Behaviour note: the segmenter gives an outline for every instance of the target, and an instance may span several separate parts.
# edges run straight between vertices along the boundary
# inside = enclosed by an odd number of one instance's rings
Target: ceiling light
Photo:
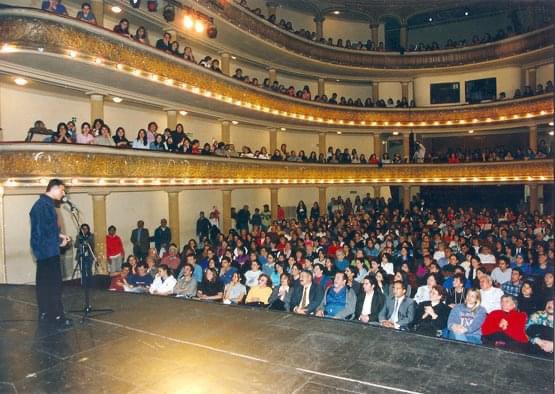
[[[197,33],[201,33],[204,32],[205,28],[205,26],[203,22],[198,20],[195,23],[195,30]]]
[[[464,13],[465,16],[468,16],[469,14],[468,10],[467,12],[466,10]]]
[[[183,22],[185,28],[190,29],[194,26],[194,22],[192,16],[190,15],[185,15],[184,18]]]
[[[118,97],[113,97],[112,100],[116,103],[120,103],[124,100],[122,98]]]
[[[239,122],[235,120],[234,119],[231,123],[234,125],[240,124],[239,123]]]
[[[554,122],[552,121],[547,124],[550,126],[554,126]]]
[[[334,11],[333,12],[334,15],[339,15],[340,13],[340,11],[338,10],[336,10]]]
[[[181,110],[180,112],[179,110],[179,114],[183,116],[185,116],[189,113],[188,112],[184,110]]]
[[[14,83],[19,86],[24,86],[28,84],[28,80],[19,77],[14,79]]]
[[[431,17],[429,17],[428,21],[431,22],[433,21],[433,18]]]
[[[285,127],[281,127],[280,130],[282,131],[286,131],[286,128]]]
[[[122,12],[122,8],[118,6],[112,6],[111,9],[112,12],[118,14]]]
[[[472,129],[470,130],[468,130],[469,135],[470,134],[473,134],[474,132],[474,130]]]

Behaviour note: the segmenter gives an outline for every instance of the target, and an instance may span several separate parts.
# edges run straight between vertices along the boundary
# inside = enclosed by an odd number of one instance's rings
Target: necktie
[[[138,231],[137,242],[140,243],[141,237],[141,229],[138,229]]]
[[[395,323],[397,323],[398,319],[398,315],[399,301],[397,298],[395,301],[395,305],[394,310],[392,316],[392,321]]]
[[[307,302],[307,287],[304,287],[303,289],[303,293],[301,301],[301,308],[304,308],[306,306]]]

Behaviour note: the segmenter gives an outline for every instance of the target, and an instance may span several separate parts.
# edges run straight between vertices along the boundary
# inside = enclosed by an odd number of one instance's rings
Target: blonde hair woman
[[[455,340],[477,344],[481,344],[481,327],[486,317],[487,313],[485,309],[481,304],[481,296],[478,290],[470,289],[467,293],[464,304],[457,304],[450,313],[447,326],[449,331],[449,338]]]

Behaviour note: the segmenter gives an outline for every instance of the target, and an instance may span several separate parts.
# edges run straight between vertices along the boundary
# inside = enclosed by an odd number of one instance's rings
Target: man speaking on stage
[[[65,185],[61,179],[51,179],[48,184],[45,193],[40,196],[33,206],[30,212],[31,226],[31,244],[32,250],[37,260],[36,281],[36,292],[40,321],[47,321],[59,327],[67,327],[72,325],[71,320],[65,317],[61,298],[62,290],[62,282],[60,248],[65,246],[70,242],[70,238],[60,232],[55,205],[60,202],[65,195]]]

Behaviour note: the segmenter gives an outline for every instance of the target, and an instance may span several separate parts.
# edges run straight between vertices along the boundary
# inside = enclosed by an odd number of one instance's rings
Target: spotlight
[[[184,17],[184,21],[183,21],[185,29],[190,29],[194,26],[194,22],[192,16],[190,15],[185,15]]]
[[[156,12],[157,10],[158,5],[158,1],[156,0],[148,0],[147,3],[147,8],[149,12]]]
[[[167,4],[164,8],[163,12],[163,16],[167,23],[168,22],[173,22],[175,19],[175,7],[170,5],[171,4]]]
[[[201,33],[204,32],[205,28],[205,26],[203,22],[199,20],[197,20],[194,25],[195,29],[195,30],[197,33]]]
[[[469,14],[468,10],[467,12],[466,10],[464,13],[465,16],[468,16]]]
[[[184,110],[181,110],[180,112],[179,110],[179,114],[183,116],[185,116],[189,113],[188,112]]]
[[[240,123],[237,121],[233,120],[231,123],[234,125],[238,125]]]
[[[141,0],[128,0],[130,1],[130,5],[134,8],[139,8],[141,3]]]

